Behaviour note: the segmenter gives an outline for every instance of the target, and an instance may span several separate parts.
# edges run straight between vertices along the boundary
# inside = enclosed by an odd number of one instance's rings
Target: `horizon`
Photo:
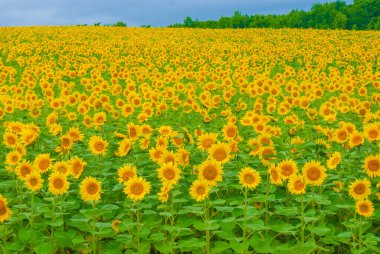
[[[238,11],[245,15],[254,15],[258,14],[267,15],[279,15],[288,13],[293,10],[310,10],[313,4],[332,2],[336,0],[292,0],[259,0],[255,1],[243,0],[232,1],[224,0],[210,0],[206,2],[199,0],[189,1],[167,0],[157,1],[147,0],[137,1],[129,0],[125,1],[119,0],[111,0],[107,2],[83,0],[79,2],[72,0],[65,1],[61,0],[56,1],[42,0],[33,1],[23,0],[0,0],[0,27],[51,26],[59,26],[92,25],[99,22],[103,25],[111,25],[120,21],[125,23],[130,27],[137,27],[145,25],[149,25],[153,27],[164,27],[182,22],[188,16],[193,19],[204,20],[216,20],[223,16],[232,16],[235,11]],[[348,0],[345,4],[352,4],[353,0]]]

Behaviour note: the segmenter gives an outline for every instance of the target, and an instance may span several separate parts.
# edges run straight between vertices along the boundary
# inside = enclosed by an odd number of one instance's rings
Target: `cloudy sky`
[[[112,24],[118,21],[124,21],[129,26],[151,25],[154,26],[165,26],[182,21],[187,16],[201,20],[217,19],[221,16],[231,16],[236,9],[245,14],[281,14],[286,13],[293,9],[302,9],[306,10],[310,9],[313,3],[322,2],[331,2],[336,0],[0,0],[0,26],[20,26],[43,25],[62,25],[93,24],[99,22],[106,24]],[[354,0],[346,0],[347,3],[352,3]]]

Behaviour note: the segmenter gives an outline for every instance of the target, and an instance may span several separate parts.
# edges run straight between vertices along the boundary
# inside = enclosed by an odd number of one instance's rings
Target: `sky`
[[[68,25],[87,24],[91,25],[95,23],[101,22],[101,24],[113,24],[119,21],[123,21],[129,26],[133,26],[150,25],[154,27],[165,26],[176,23],[182,23],[186,16],[203,20],[216,20],[223,16],[232,16],[234,11],[238,10],[243,14],[283,14],[295,9],[309,10],[314,3],[331,2],[336,0],[0,0],[0,26],[30,26],[53,25]],[[351,4],[354,0],[346,0],[346,3]]]

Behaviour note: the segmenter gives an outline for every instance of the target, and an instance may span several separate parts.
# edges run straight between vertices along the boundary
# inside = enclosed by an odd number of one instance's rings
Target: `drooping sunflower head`
[[[118,169],[118,179],[119,183],[126,183],[129,179],[134,178],[137,174],[137,168],[134,166],[128,164],[123,166]]]
[[[124,188],[124,192],[127,196],[130,199],[136,202],[142,200],[145,196],[146,195],[150,193],[151,187],[150,183],[145,180],[144,178],[135,176],[127,181]]]
[[[330,155],[330,157],[327,162],[327,168],[330,169],[334,169],[340,164],[341,160],[341,153],[339,152],[334,152],[334,153]]]
[[[101,183],[96,179],[92,177],[86,177],[81,183],[80,187],[80,191],[81,199],[84,201],[97,201],[100,199],[101,187]]]
[[[270,177],[270,182],[273,184],[278,185],[282,184],[283,180],[282,173],[281,175],[281,171],[277,166],[276,168],[275,164],[270,164],[268,169],[268,173]]]
[[[259,173],[256,170],[249,167],[247,167],[242,169],[241,169],[238,176],[239,177],[239,181],[241,185],[250,189],[255,189],[261,182],[261,177]]]
[[[82,160],[82,159],[77,156],[76,156],[71,159],[69,164],[70,168],[70,174],[74,176],[75,179],[79,178],[83,171],[85,166],[88,164]]]

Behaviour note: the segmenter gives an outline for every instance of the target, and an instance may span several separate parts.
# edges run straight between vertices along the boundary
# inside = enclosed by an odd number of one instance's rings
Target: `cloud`
[[[236,9],[245,14],[280,14],[288,12],[293,9],[309,9],[316,2],[327,2],[323,0],[315,1],[317,0],[0,0],[0,26],[39,25],[73,25],[86,23],[91,24],[98,22],[113,24],[119,21],[124,21],[130,26],[137,26],[149,24],[155,26],[164,26],[182,21],[187,15],[202,20],[217,19],[221,16],[231,16]],[[352,0],[345,2],[352,3]],[[335,0],[327,0],[331,2]]]

